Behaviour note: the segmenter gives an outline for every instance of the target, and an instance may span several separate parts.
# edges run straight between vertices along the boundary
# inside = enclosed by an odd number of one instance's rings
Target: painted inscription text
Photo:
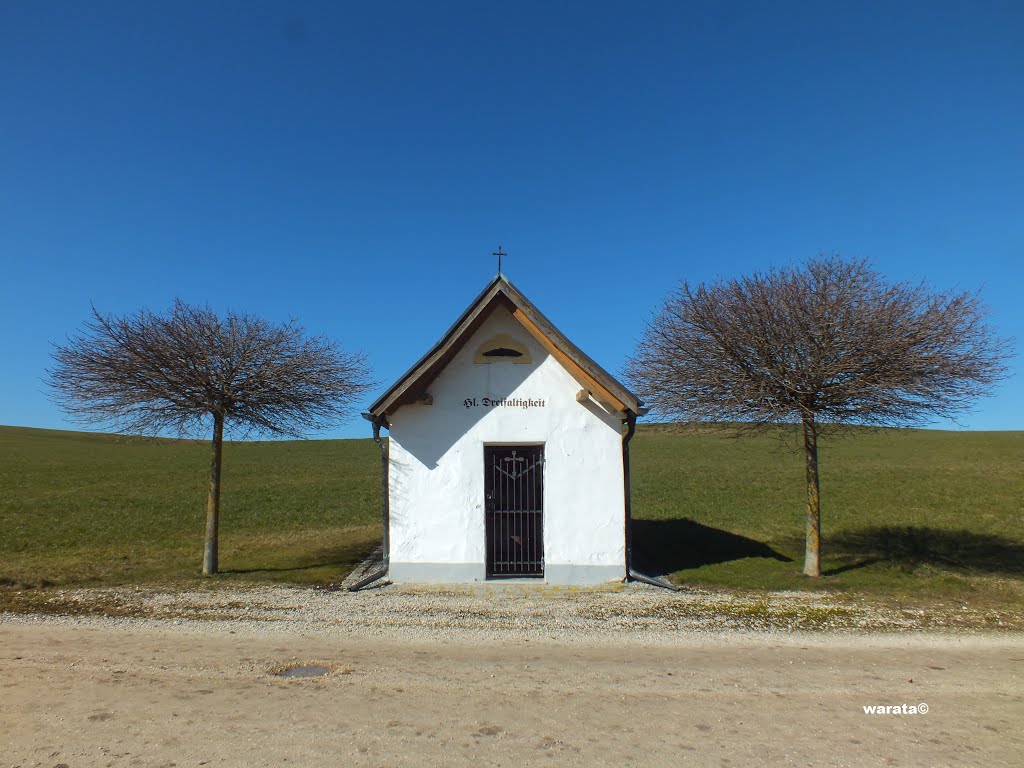
[[[507,407],[528,409],[529,408],[546,407],[546,400],[542,399],[528,398],[493,398],[485,397],[477,398],[467,398],[463,401],[463,405],[467,408],[480,407],[490,408],[497,407]]]

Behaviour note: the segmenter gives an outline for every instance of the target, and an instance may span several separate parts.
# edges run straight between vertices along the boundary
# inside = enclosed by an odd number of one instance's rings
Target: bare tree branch
[[[889,283],[865,261],[821,256],[802,265],[692,287],[684,281],[649,323],[627,370],[627,378],[655,415],[670,421],[735,422],[750,430],[785,422],[802,424],[808,458],[808,486],[817,485],[817,437],[823,429],[846,425],[907,426],[956,416],[1006,376],[1012,341],[999,337],[987,322],[988,313],[977,292],[933,292],[926,284]]]
[[[324,336],[309,337],[295,320],[279,325],[248,314],[230,313],[222,318],[208,307],[190,306],[177,299],[168,314],[157,314],[145,309],[123,317],[104,315],[95,308],[83,328],[55,348],[47,381],[55,401],[72,417],[84,423],[146,434],[193,434],[213,427],[213,439],[205,573],[216,572],[216,531],[219,508],[221,443],[225,429],[243,435],[270,435],[298,437],[345,419],[353,402],[372,387],[364,355],[344,352]]]
[[[302,327],[293,321],[278,326],[252,315],[231,313],[222,319],[208,307],[194,307],[177,300],[169,313],[162,316],[145,309],[124,317],[105,316],[95,309],[83,329],[56,347],[48,381],[55,401],[74,418],[82,422],[150,434],[169,432],[188,434],[207,429],[213,414],[222,413],[228,427],[244,433],[295,437],[327,427],[345,418],[352,403],[371,388],[363,355],[346,353],[323,336],[307,338]]]

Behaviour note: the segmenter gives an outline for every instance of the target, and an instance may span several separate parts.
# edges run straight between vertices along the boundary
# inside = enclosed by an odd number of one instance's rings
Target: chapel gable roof
[[[429,386],[497,306],[504,306],[532,337],[554,357],[582,386],[581,394],[588,394],[609,410],[640,415],[646,410],[638,398],[569,340],[500,272],[485,288],[434,346],[379,398],[370,408],[370,413],[376,420],[386,416],[405,404],[424,401]]]

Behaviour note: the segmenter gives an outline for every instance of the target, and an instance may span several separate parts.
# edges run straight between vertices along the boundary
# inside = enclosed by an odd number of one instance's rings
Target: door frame
[[[546,492],[546,454],[544,442],[532,441],[528,442],[484,442],[482,451],[484,482],[484,516],[485,578],[489,580],[512,579],[545,579],[545,566]],[[521,518],[516,522],[530,530],[529,543],[521,547],[534,549],[534,556],[519,562],[524,566],[529,563],[537,563],[539,568],[526,571],[497,572],[495,555],[496,547],[494,526],[497,522],[492,495],[494,491],[493,482],[488,482],[493,476],[493,455],[495,450],[513,450],[522,449],[536,451],[540,473],[538,499],[539,509],[520,510],[524,514],[529,515],[529,519]],[[516,515],[518,510],[510,510],[509,514]]]

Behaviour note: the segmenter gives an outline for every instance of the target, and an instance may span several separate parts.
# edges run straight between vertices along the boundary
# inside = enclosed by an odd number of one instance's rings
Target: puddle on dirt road
[[[307,664],[286,667],[276,673],[277,676],[288,678],[303,678],[318,677],[326,675],[331,671],[330,667],[323,665]]]

